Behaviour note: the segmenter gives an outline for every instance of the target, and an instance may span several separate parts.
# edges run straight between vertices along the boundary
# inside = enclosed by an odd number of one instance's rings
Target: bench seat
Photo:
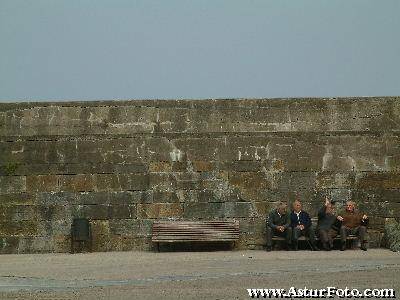
[[[239,236],[239,221],[156,221],[153,223],[152,234],[152,242],[158,242],[156,243],[164,242],[168,243],[175,242],[230,242],[238,240]]]

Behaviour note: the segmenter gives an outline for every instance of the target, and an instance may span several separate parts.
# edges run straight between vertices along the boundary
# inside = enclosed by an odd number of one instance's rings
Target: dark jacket
[[[270,212],[267,222],[267,226],[272,227],[270,228],[274,229],[278,226],[284,226],[286,230],[290,225],[290,218],[289,213],[288,213],[281,215],[278,213],[277,209],[274,209],[274,210]]]
[[[318,227],[317,225],[318,230],[327,230],[332,229],[332,228],[335,223],[336,226],[336,215],[332,214],[327,214],[326,211],[326,205],[322,206],[318,212]]]
[[[304,225],[305,229],[308,229],[311,225],[312,224],[311,219],[308,213],[304,211],[300,211],[299,218],[298,220],[297,215],[293,210],[290,215],[291,225],[292,228],[296,227],[298,225]]]

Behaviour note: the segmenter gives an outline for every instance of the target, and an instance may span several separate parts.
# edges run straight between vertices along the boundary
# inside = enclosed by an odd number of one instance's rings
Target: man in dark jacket
[[[302,205],[299,200],[295,200],[293,204],[293,210],[290,215],[292,231],[293,231],[293,242],[294,250],[298,251],[298,241],[299,237],[303,235],[309,238],[312,250],[319,250],[316,245],[314,229],[312,225],[311,219],[308,213],[302,210]]]
[[[335,211],[334,202],[332,202],[327,198],[325,198],[325,202],[318,212],[318,223],[317,227],[318,233],[320,239],[324,250],[330,251],[333,247],[333,239],[337,234],[336,230],[334,229],[334,225],[337,225],[339,221],[338,220]]]
[[[286,241],[286,246],[289,251],[291,245],[292,229],[290,226],[290,218],[289,214],[287,210],[287,203],[280,202],[277,207],[277,208],[270,212],[269,216],[267,220],[267,251],[271,251],[272,247],[272,236],[275,235],[282,237],[285,237]]]

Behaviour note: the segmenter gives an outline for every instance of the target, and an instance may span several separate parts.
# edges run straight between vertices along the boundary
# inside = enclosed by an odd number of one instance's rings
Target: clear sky
[[[24,101],[122,99],[225,98],[371,96],[385,96],[400,95],[400,0],[278,0],[274,1],[262,0],[107,0],[0,0],[0,102]]]

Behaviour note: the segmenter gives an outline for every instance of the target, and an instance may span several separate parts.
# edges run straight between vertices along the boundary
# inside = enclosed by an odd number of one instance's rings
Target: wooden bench
[[[157,249],[159,252],[159,243],[186,242],[233,242],[239,239],[239,221],[154,221],[152,229],[152,242],[157,243]]]

